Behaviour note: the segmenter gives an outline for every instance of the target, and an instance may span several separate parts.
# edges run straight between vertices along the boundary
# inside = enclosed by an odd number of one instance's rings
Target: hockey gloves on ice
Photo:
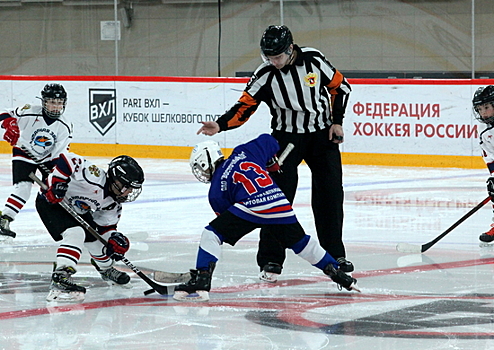
[[[119,232],[114,232],[108,240],[106,252],[107,256],[111,258],[116,261],[123,259],[125,254],[129,249],[130,245],[128,238]]]
[[[490,197],[491,197],[491,201],[494,201],[494,177],[489,177],[487,181],[487,191]]]
[[[3,138],[12,146],[14,146],[17,142],[19,138],[20,134],[20,133],[16,118],[10,117],[5,119],[4,119],[2,123],[2,128],[6,129]]]
[[[51,185],[44,194],[45,197],[48,202],[52,204],[60,203],[63,199],[66,193],[68,188],[68,184],[65,180],[57,178],[58,177],[53,177],[52,179],[52,183]]]

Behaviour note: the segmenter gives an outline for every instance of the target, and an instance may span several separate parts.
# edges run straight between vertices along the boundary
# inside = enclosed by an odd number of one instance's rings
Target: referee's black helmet
[[[291,44],[293,44],[293,38],[291,33],[289,29],[284,25],[279,26],[271,25],[264,32],[261,39],[260,44],[261,49],[262,53],[266,56],[276,56],[282,53],[287,52]]]

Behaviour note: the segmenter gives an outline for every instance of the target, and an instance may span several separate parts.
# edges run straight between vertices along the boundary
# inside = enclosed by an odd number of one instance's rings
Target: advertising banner
[[[68,101],[65,114],[74,123],[74,143],[99,144],[113,144],[191,147],[208,137],[195,134],[203,121],[215,120],[234,104],[240,96],[247,82],[246,78],[219,78],[71,77],[37,77],[18,79],[14,77],[4,77],[0,82],[0,96],[3,102],[3,108],[14,108],[28,103],[39,104],[40,91],[47,82],[58,82],[64,86],[68,94]],[[471,108],[471,99],[476,88],[493,82],[474,80],[377,80],[350,79],[352,89],[344,121],[345,141],[341,147],[342,152],[397,154],[479,156],[478,137],[483,128],[474,118]],[[270,132],[270,117],[268,108],[263,104],[246,124],[234,130],[217,134],[212,139],[218,141],[221,147],[231,148],[262,133]]]

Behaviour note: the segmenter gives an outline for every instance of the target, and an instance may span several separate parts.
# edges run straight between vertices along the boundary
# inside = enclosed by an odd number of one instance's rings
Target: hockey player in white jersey
[[[267,134],[262,134],[257,138],[245,144],[240,145],[235,148],[229,158],[225,160],[218,144],[212,141],[202,142],[193,149],[190,159],[190,164],[193,173],[199,181],[211,183],[208,197],[211,207],[218,216],[205,227],[202,234],[196,262],[196,269],[191,270],[191,278],[189,282],[177,286],[173,298],[177,300],[208,301],[212,274],[221,252],[221,246],[224,242],[234,246],[236,242],[254,229],[269,226],[277,226],[272,232],[283,247],[292,249],[297,255],[321,270],[335,282],[348,290],[358,290],[355,286],[356,280],[342,271],[338,262],[320,246],[317,240],[306,234],[297,219],[290,203],[270,176],[267,171],[280,169],[272,158],[279,150],[279,145],[275,138]]]
[[[10,229],[10,224],[25,205],[30,196],[33,180],[28,176],[31,172],[35,173],[39,165],[20,148],[25,147],[39,162],[44,164],[47,168],[51,169],[55,160],[61,152],[66,152],[72,139],[73,125],[63,116],[67,101],[67,94],[62,84],[50,83],[45,85],[41,93],[41,105],[31,105],[27,104],[21,107],[6,111],[0,115],[1,126],[4,130],[3,138],[13,146],[12,170],[13,190],[7,199],[4,207],[0,213],[0,240],[15,238],[16,233]]]
[[[36,208],[43,223],[55,241],[60,242],[56,256],[56,266],[53,272],[48,301],[76,301],[84,299],[86,290],[83,286],[74,283],[71,276],[75,273],[84,245],[91,256],[91,263],[100,273],[102,278],[110,283],[130,288],[130,277],[124,272],[118,270],[113,267],[114,262],[122,259],[129,248],[130,241],[116,229],[122,212],[122,203],[134,201],[141,193],[144,176],[143,170],[133,158],[124,155],[114,158],[110,163],[107,172],[82,157],[72,153],[62,153],[46,181],[48,189],[40,191],[36,199]],[[71,207],[108,242],[107,247],[88,232],[58,203],[63,202]]]
[[[482,156],[488,169],[490,176],[487,181],[487,191],[494,203],[494,86],[490,84],[489,86],[477,88],[472,101],[475,118],[481,123],[486,124],[486,128],[480,133],[480,145],[482,152]],[[494,213],[493,216],[493,222],[489,231],[481,234],[479,240],[485,243],[490,243],[494,241]],[[494,204],[493,205],[493,212],[494,210]]]

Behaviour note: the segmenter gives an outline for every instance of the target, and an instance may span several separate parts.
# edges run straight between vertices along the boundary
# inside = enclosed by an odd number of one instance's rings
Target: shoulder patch
[[[98,166],[94,165],[90,165],[88,169],[90,173],[96,177],[100,177],[101,176],[101,172]]]
[[[304,77],[304,79],[305,85],[309,87],[314,87],[317,83],[318,76],[317,73],[311,73],[313,72],[309,73]]]

